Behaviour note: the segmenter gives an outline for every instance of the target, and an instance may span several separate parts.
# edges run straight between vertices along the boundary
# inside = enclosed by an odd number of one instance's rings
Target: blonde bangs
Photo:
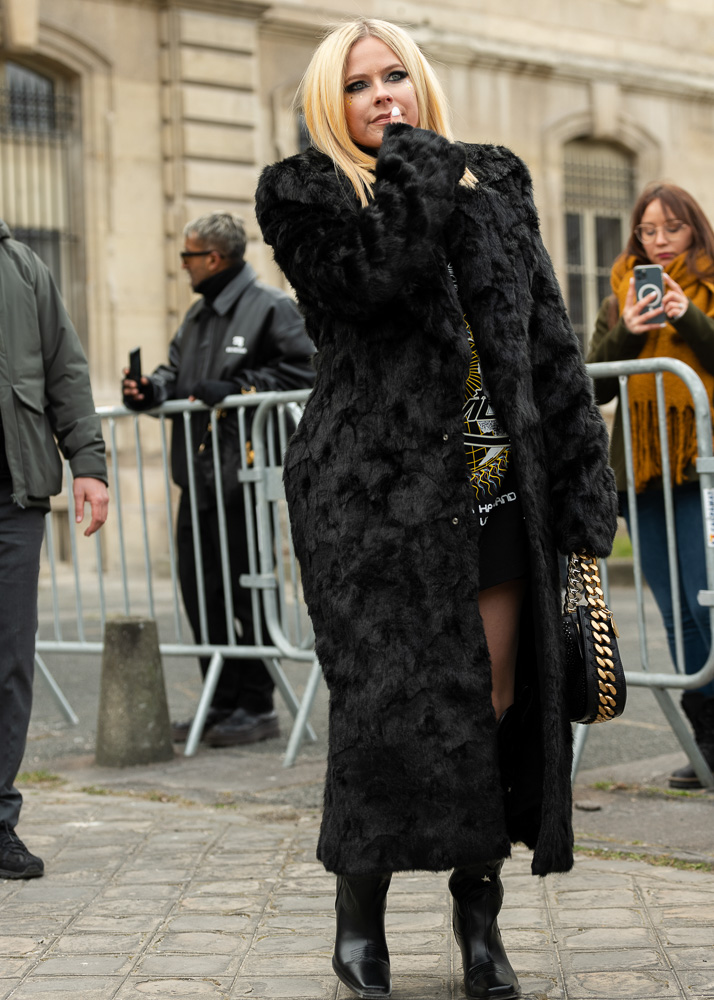
[[[366,206],[372,198],[376,158],[364,153],[353,141],[348,131],[344,103],[344,71],[351,49],[358,40],[370,36],[378,38],[391,48],[407,70],[414,88],[419,115],[418,127],[429,129],[453,141],[446,100],[440,83],[418,46],[403,29],[389,22],[373,19],[358,19],[344,24],[331,31],[317,48],[304,76],[297,95],[313,145],[332,159],[335,164],[349,179],[362,205]],[[475,186],[476,180],[467,168],[460,182],[469,187]]]

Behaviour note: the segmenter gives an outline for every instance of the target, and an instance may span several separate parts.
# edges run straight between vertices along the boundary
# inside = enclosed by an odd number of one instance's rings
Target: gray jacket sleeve
[[[92,395],[87,361],[76,332],[48,269],[38,259],[36,268],[35,289],[45,380],[45,392],[48,404],[47,413],[62,454],[69,460],[73,476],[85,476],[108,482],[104,442]]]

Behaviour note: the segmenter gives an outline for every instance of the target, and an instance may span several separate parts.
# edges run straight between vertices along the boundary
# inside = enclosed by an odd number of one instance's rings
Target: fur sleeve
[[[559,551],[566,553],[585,550],[599,558],[609,555],[617,525],[617,497],[614,476],[608,464],[608,434],[602,417],[594,401],[592,381],[586,371],[579,342],[572,329],[550,259],[540,236],[529,176],[524,166],[523,191],[529,213],[534,219],[534,269],[531,283],[532,307],[529,332],[532,352],[534,390],[549,462],[554,532]]]
[[[433,132],[399,124],[388,127],[377,159],[373,201],[366,208],[358,208],[346,180],[316,169],[314,156],[296,157],[264,169],[256,195],[256,214],[266,242],[274,248],[274,257],[306,307],[320,309],[338,318],[352,321],[371,317],[396,300],[403,299],[416,282],[423,282],[433,267],[433,246],[454,206],[455,188],[465,168],[464,150]]]

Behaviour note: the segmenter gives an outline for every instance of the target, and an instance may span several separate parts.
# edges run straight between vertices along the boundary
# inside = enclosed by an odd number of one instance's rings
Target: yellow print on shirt
[[[510,440],[498,421],[483,383],[478,354],[470,325],[464,315],[471,353],[469,372],[466,382],[464,410],[464,438],[467,463],[471,484],[481,496],[489,495],[498,490],[507,468],[510,452]]]

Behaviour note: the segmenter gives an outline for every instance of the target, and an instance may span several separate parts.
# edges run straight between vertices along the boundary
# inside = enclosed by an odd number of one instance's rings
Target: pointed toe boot
[[[521,996],[518,980],[505,952],[497,922],[503,899],[503,887],[499,876],[504,860],[497,860],[455,870],[449,881],[449,888],[453,897],[453,929],[462,954],[466,995],[472,1000],[513,1000]]]
[[[389,957],[385,936],[384,921],[387,893],[391,879],[391,874],[376,876],[337,876],[336,911],[336,935],[334,956],[332,961],[333,969],[340,981],[359,997],[369,1000],[391,996],[391,979]]]

